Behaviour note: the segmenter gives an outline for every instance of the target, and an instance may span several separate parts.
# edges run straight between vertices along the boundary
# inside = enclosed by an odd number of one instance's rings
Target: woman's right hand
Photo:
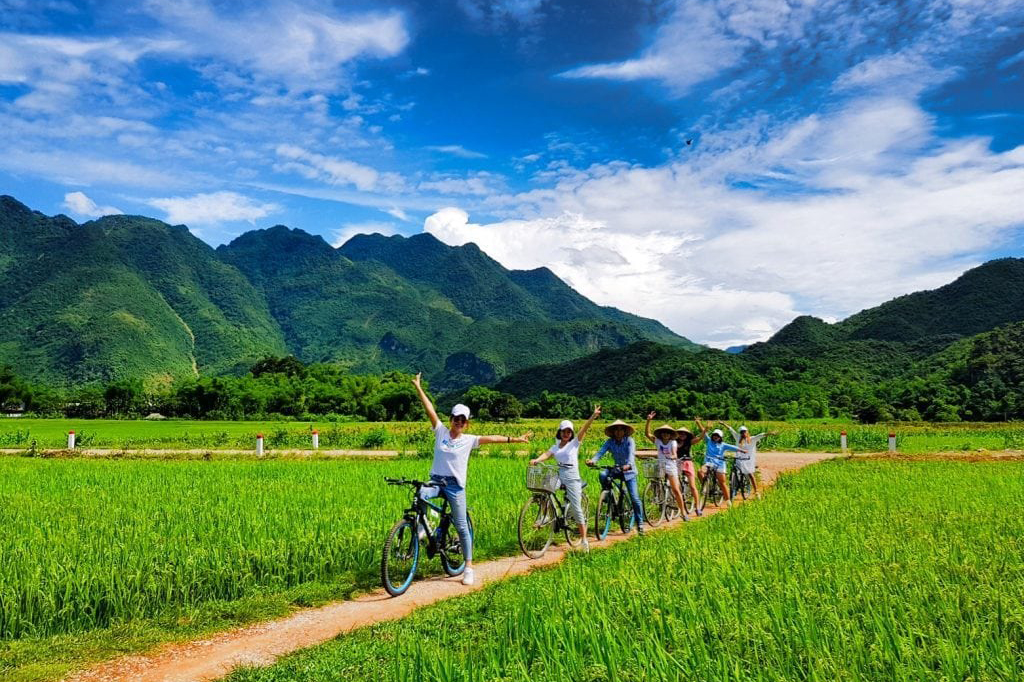
[[[535,465],[539,463],[539,458],[535,458],[528,461],[530,465]]]
[[[420,372],[415,375],[412,380],[413,385],[417,388],[421,388],[421,381],[422,373]]]
[[[656,416],[656,412],[655,411],[651,411],[647,416],[647,421],[651,421]]]

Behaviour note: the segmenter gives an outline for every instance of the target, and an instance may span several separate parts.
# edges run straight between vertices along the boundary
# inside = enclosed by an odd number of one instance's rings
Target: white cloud
[[[500,193],[504,190],[504,179],[494,174],[486,172],[481,172],[467,177],[450,175],[437,177],[419,182],[417,188],[423,192],[432,192],[444,195],[468,195],[484,197]]]
[[[380,234],[385,236],[389,236],[399,234],[398,227],[392,223],[373,221],[356,223],[349,223],[334,231],[331,239],[331,243],[335,248],[339,248],[350,239],[358,234]]]
[[[94,201],[81,191],[76,191],[65,194],[64,199],[63,206],[76,215],[94,218],[114,214],[121,214],[124,212],[114,206],[99,206]]]
[[[281,210],[281,206],[271,203],[261,203],[240,194],[228,191],[220,191],[211,193],[202,193],[187,197],[178,197],[155,198],[148,200],[148,204],[166,212],[166,222],[174,224],[212,224],[235,221],[252,221],[265,217]]]
[[[487,158],[487,154],[467,149],[461,145],[438,145],[436,146],[427,146],[426,149],[439,152],[466,159],[482,159]]]
[[[397,190],[403,183],[401,177],[394,173],[382,173],[371,167],[348,160],[324,155],[308,151],[295,145],[281,144],[276,147],[277,155],[291,161],[280,166],[280,170],[289,170],[298,172],[308,178],[323,180],[335,185],[342,184],[350,184],[363,191],[386,189]]]
[[[337,83],[342,75],[341,66],[359,57],[387,58],[400,53],[410,41],[403,15],[396,11],[342,15],[325,3],[278,1],[258,4],[250,9],[233,8],[231,12],[220,12],[215,5],[204,0],[149,0],[147,9],[176,35],[188,38],[188,51],[199,57],[217,57],[247,73],[285,83],[298,91]]]
[[[398,207],[393,206],[384,212],[395,218],[404,222],[409,222],[412,220],[405,211]]]
[[[783,125],[751,121],[752,129],[707,142],[709,151],[653,168],[616,163],[563,173],[553,186],[503,198],[502,213],[534,218],[474,224],[462,209],[446,208],[427,218],[424,229],[450,244],[474,242],[507,267],[530,268],[545,265],[594,301],[659,319],[684,336],[723,347],[762,339],[800,313],[842,317],[900,294],[945,284],[1024,228],[1024,206],[1018,194],[1024,185],[1024,146],[1001,153],[990,150],[985,139],[941,140],[935,136],[935,123],[911,102],[894,99],[864,99],[827,114],[818,114]]]

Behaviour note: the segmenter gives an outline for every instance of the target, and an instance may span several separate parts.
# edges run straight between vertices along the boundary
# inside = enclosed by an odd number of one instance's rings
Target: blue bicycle
[[[381,577],[385,589],[391,596],[399,596],[407,590],[413,581],[419,562],[421,545],[425,544],[426,555],[430,559],[439,554],[444,572],[450,576],[460,575],[465,570],[465,559],[460,541],[451,516],[448,501],[443,495],[443,485],[435,481],[426,482],[417,480],[384,478],[389,485],[412,487],[412,502],[399,521],[391,529],[384,544],[381,565]],[[440,505],[421,498],[420,492],[422,488],[439,487]],[[467,519],[471,536],[474,532],[472,521],[467,510]],[[431,527],[431,511],[436,513],[437,526]]]

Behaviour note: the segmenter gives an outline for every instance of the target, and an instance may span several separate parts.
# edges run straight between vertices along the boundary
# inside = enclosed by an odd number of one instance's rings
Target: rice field
[[[81,632],[168,614],[185,615],[213,600],[234,600],[309,584],[327,584],[338,599],[358,588],[379,587],[378,559],[386,531],[400,517],[409,500],[409,489],[384,485],[384,475],[425,478],[430,464],[418,460],[372,461],[277,461],[179,462],[55,460],[0,458],[0,641]],[[523,462],[493,457],[471,467],[470,502],[478,536],[478,558],[518,552],[513,521],[525,497]],[[423,563],[427,570],[439,570],[435,561]]]
[[[1007,681],[1024,679],[1024,519],[1019,510],[1024,488],[1024,463],[891,462],[854,460],[825,463],[785,477],[766,500],[708,520],[569,560],[553,569],[495,584],[476,594],[423,609],[402,620],[374,626],[289,657],[270,668],[236,671],[229,682],[400,680],[622,680],[782,680]]]
[[[422,422],[272,422],[80,420],[61,420],[0,418],[0,448],[30,450],[52,450],[66,448],[68,430],[76,430],[77,447],[124,450],[154,449],[169,450],[254,450],[256,433],[264,434],[266,451],[311,449],[311,432],[318,429],[321,449],[394,450],[407,453],[430,454],[433,436]],[[1024,449],[1024,423],[961,423],[955,424],[903,423],[891,425],[862,425],[831,421],[804,420],[795,422],[750,422],[751,431],[778,431],[779,435],[763,442],[761,450],[802,451],[838,451],[841,431],[847,431],[849,449],[855,452],[875,452],[887,450],[889,432],[895,432],[899,451],[910,454],[954,451]],[[516,435],[529,430],[538,434],[540,442],[530,449],[545,448],[558,420],[524,420],[512,424],[476,422],[472,425],[473,432]],[[597,432],[586,444],[596,449]],[[642,421],[634,420],[636,426],[642,429]]]

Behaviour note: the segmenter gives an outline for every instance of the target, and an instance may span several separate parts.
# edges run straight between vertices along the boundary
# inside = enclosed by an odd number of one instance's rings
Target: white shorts
[[[715,472],[723,474],[727,474],[727,467],[725,463],[705,462],[701,467]]]
[[[672,476],[678,478],[679,475],[678,464],[677,460],[670,460],[666,459],[661,461],[661,471],[664,476]]]
[[[736,458],[736,465],[740,473],[752,475],[755,473],[756,465],[754,458],[746,458],[744,459]]]

